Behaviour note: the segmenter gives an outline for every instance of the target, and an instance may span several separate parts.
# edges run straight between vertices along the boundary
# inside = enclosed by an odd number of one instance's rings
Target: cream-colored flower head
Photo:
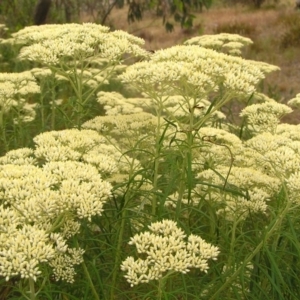
[[[66,162],[51,162],[40,168],[36,166],[28,165],[0,165],[0,196],[3,203],[15,209],[20,214],[19,218],[25,222],[34,222],[38,224],[43,221],[47,220],[51,222],[57,216],[62,213],[70,213],[80,219],[85,218],[90,220],[92,216],[101,215],[104,204],[110,196],[111,186],[108,182],[102,180],[96,168],[87,164],[71,161]]]
[[[295,98],[293,98],[287,102],[288,105],[292,107],[299,108],[300,108],[300,93],[298,94],[297,94]]]
[[[97,169],[90,164],[74,161],[65,161],[51,162],[38,166],[33,150],[25,148],[11,151],[1,158],[0,171],[0,275],[8,280],[12,277],[19,276],[35,280],[42,275],[42,264],[52,267],[56,280],[62,279],[73,283],[75,274],[74,265],[82,262],[83,249],[72,249],[67,247],[67,240],[79,232],[81,219],[86,219],[90,222],[92,217],[102,214],[104,203],[110,198],[112,186],[107,182],[102,180]],[[84,141],[81,141],[81,145],[85,146]]]
[[[54,277],[56,281],[63,280],[70,283],[74,283],[74,277],[76,274],[74,266],[77,265],[81,264],[83,261],[83,255],[85,251],[81,248],[77,249],[73,248],[68,248],[67,251],[63,252],[56,252],[54,257],[49,263],[49,264],[53,269],[53,271]]]
[[[248,124],[252,127],[253,131],[257,133],[264,132],[268,132],[275,133],[277,125],[278,125],[280,120],[283,116],[292,112],[292,109],[286,105],[275,102],[266,102],[264,103],[251,105],[243,109],[240,115],[242,117],[246,117]]]
[[[168,220],[162,220],[164,221],[152,223],[149,227],[150,232],[148,231],[138,234],[131,238],[129,244],[136,246],[138,254],[143,255],[144,259],[140,258],[136,260],[131,256],[122,262],[121,269],[126,272],[125,278],[132,286],[153,280],[157,280],[163,277],[166,272],[179,272],[186,274],[192,268],[198,268],[202,271],[207,272],[209,259],[216,260],[219,253],[218,248],[204,241],[201,237],[194,235],[189,235],[187,242],[185,233],[178,227],[174,221]]]
[[[251,39],[241,36],[237,34],[221,33],[222,34],[210,35],[206,35],[194,37],[184,42],[185,45],[198,45],[204,48],[212,49],[218,51],[223,52],[234,55],[240,55],[242,48],[253,43]]]
[[[24,165],[35,165],[37,162],[34,156],[33,150],[29,148],[19,148],[21,149],[12,150],[6,153],[5,156],[1,157],[0,158],[0,164],[5,165],[5,164]]]
[[[145,107],[148,101],[148,105],[150,108],[150,103],[149,99],[137,98],[126,98],[122,95],[120,93],[114,92],[104,92],[102,91],[97,94],[97,100],[99,104],[103,105],[104,108],[106,112],[106,115],[120,115],[118,114],[124,115],[133,114],[143,112],[143,106]]]
[[[133,147],[139,141],[143,139],[145,143],[152,143],[154,134],[157,124],[157,120],[154,115],[144,112],[140,112],[140,113],[124,115],[100,116],[86,122],[81,127],[86,128],[96,130],[102,134],[107,136],[115,140],[116,146],[127,151]]]
[[[0,110],[7,113],[13,108],[11,107],[16,107],[19,112],[23,111],[24,117],[24,121],[31,121],[26,117],[30,118],[34,118],[35,112],[32,110],[33,106],[28,104],[23,98],[29,95],[40,93],[40,88],[37,83],[33,75],[28,71],[17,73],[0,73]]]
[[[219,86],[225,87],[227,92],[234,96],[248,96],[255,92],[258,82],[265,77],[264,73],[266,68],[265,64],[253,63],[239,57],[234,57],[208,49],[193,45],[176,46],[166,49],[157,51],[151,56],[150,61],[137,63],[127,68],[125,72],[119,76],[122,81],[133,85],[142,90],[149,90],[149,96],[153,98],[153,93],[160,96],[179,95],[195,98],[202,98],[211,92],[218,90]]]
[[[252,168],[246,167],[232,167],[229,172],[229,166],[220,166],[215,170],[206,170],[199,173],[198,177],[201,181],[213,186],[217,186],[220,188],[210,188],[209,197],[207,200],[216,204],[219,208],[218,213],[223,215],[228,220],[245,219],[249,214],[249,212],[257,213],[258,212],[266,212],[267,206],[267,202],[279,191],[281,184],[281,180],[273,176]],[[207,186],[200,184],[196,188],[196,192],[200,195],[206,197],[207,193]],[[219,192],[221,188],[223,192]]]
[[[53,66],[65,61],[68,59],[73,60],[78,60],[82,61],[90,57],[97,57],[107,59],[111,63],[120,60],[121,56],[126,53],[136,56],[148,56],[147,52],[140,47],[144,42],[143,40],[121,31],[109,32],[109,28],[104,26],[90,23],[74,24],[52,25],[41,26],[36,29],[36,26],[26,27],[13,35],[16,42],[29,45],[22,48],[19,57],[21,59],[26,59],[39,62],[49,66]]]
[[[54,257],[55,251],[49,241],[48,234],[43,230],[39,229],[34,226],[24,224],[21,229],[10,230],[3,232],[1,229],[0,238],[0,275],[8,280],[12,277],[19,276],[26,279],[30,278],[36,281],[37,277],[41,274],[41,270],[39,268],[40,264],[49,262]],[[0,210],[0,219],[2,219],[4,210]],[[17,222],[13,224],[17,227]]]
[[[115,150],[109,145],[107,145],[106,139],[95,131],[93,130],[84,130],[71,129],[67,130],[46,132],[39,135],[34,138],[36,146],[34,153],[37,159],[41,161],[70,161],[68,160],[77,161],[83,161],[95,166],[101,174],[108,175],[117,171],[118,159],[121,157],[115,155]]]
[[[276,134],[277,132],[277,134],[282,136],[287,137],[293,141],[300,141],[300,124],[296,125],[282,123],[277,126]]]

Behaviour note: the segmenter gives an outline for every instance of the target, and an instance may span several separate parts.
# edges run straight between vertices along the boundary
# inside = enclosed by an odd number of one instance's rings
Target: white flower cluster
[[[67,130],[46,132],[39,135],[34,138],[34,142],[36,143],[36,148],[34,152],[36,158],[42,161],[80,161],[85,162],[96,167],[103,176],[109,176],[124,169],[124,163],[126,160],[126,156],[123,156],[121,152],[117,151],[117,147],[108,143],[104,136],[93,130],[86,129],[82,130],[72,129]]]
[[[282,183],[286,182],[291,200],[296,203],[300,203],[299,197],[300,151],[300,136],[299,125],[279,124],[279,119],[284,115],[291,112],[290,108],[271,99],[258,95],[261,103],[250,105],[242,111],[241,115],[246,118],[247,130],[252,134],[252,138],[244,141],[225,130],[208,127],[203,127],[198,131],[203,143],[200,152],[194,152],[193,170],[198,173],[198,179],[204,184],[198,184],[189,203],[197,206],[201,198],[213,202],[219,207],[218,213],[223,215],[227,220],[246,218],[249,212],[261,212],[266,213],[268,204],[279,191]],[[176,205],[176,199],[171,195],[167,204],[172,206]],[[188,203],[184,198],[182,203]]]
[[[23,122],[29,122],[34,119],[36,114],[34,108],[36,104],[29,104],[25,98],[29,95],[40,93],[40,88],[32,74],[28,71],[18,73],[0,73],[0,110],[2,113],[6,113],[10,112],[13,108],[18,112],[18,117],[14,119],[14,123]]]
[[[124,151],[127,151],[136,146],[138,142],[141,147],[146,144],[151,147],[153,146],[154,138],[154,133],[156,129],[157,125],[157,118],[152,114],[144,112],[139,112],[141,113],[119,115],[99,116],[93,119],[86,122],[82,125],[82,128],[92,129],[97,131],[102,134],[109,136],[109,139],[113,139],[118,146]]]
[[[152,91],[152,95],[155,88],[155,94],[160,96],[181,95],[186,97],[197,98],[201,99],[208,96],[211,92],[215,92],[221,86],[226,88],[226,91],[232,96],[248,96],[255,92],[258,82],[264,78],[264,74],[279,68],[259,62],[254,63],[239,57],[234,57],[208,49],[194,45],[184,45],[182,46],[175,46],[167,49],[156,51],[151,57],[149,61],[140,62],[128,67],[124,73],[119,76],[123,82],[132,84],[140,89]]]
[[[61,25],[55,24],[51,25],[27,27],[13,34],[13,39],[9,42],[28,45],[21,49],[19,59],[26,59],[39,62],[49,66],[57,65],[68,58],[74,61],[79,60],[83,61],[88,58],[93,57],[104,58],[112,63],[120,60],[121,56],[126,53],[136,56],[148,56],[149,54],[139,46],[144,44],[143,40],[139,38],[122,31],[109,32],[109,28],[104,26],[90,23],[82,24],[65,24]]]
[[[96,168],[90,165],[78,162],[66,161],[68,162],[52,162],[45,164],[42,168],[30,165],[0,165],[0,194],[3,204],[8,205],[20,212],[20,220],[27,222],[38,222],[39,219],[43,222],[50,222],[60,214],[70,213],[77,218],[86,218],[90,220],[92,216],[99,215],[102,213],[104,202],[109,198],[111,187],[109,183],[102,181]]]
[[[37,164],[37,160],[34,156],[34,152],[32,149],[28,148],[19,148],[21,149],[12,150],[8,152],[7,152],[5,156],[0,157],[0,164],[3,165],[7,164],[22,165],[33,165]]]
[[[143,98],[126,98],[122,95],[120,93],[114,92],[106,92],[102,91],[97,94],[97,100],[99,104],[103,105],[106,112],[106,115],[111,115],[116,116],[120,114],[123,115],[135,114],[138,113],[143,112],[143,106],[150,107],[150,103],[149,99]]]
[[[300,108],[300,93],[296,95],[296,97],[288,101],[287,104],[291,106],[296,108]]]
[[[279,191],[281,184],[280,180],[276,177],[270,176],[257,170],[247,167],[243,168],[239,167],[232,167],[225,186],[225,179],[229,171],[228,167],[221,166],[214,170],[207,170],[203,171],[198,174],[198,179],[215,187],[219,185],[219,189],[209,188],[201,184],[197,185],[195,190],[198,195],[205,195],[209,189],[210,201],[219,204],[220,208],[217,213],[223,215],[228,220],[246,218],[250,212],[257,213],[259,212],[266,213],[267,207],[267,202]],[[239,191],[239,195],[235,194]]]
[[[162,220],[164,221],[152,223],[149,227],[149,231],[138,234],[131,238],[129,244],[136,246],[138,254],[142,255],[145,259],[139,258],[136,260],[131,256],[122,262],[121,270],[126,272],[125,278],[132,286],[152,280],[158,280],[163,277],[165,273],[169,271],[174,272],[179,272],[186,274],[192,268],[197,268],[207,273],[209,259],[216,260],[219,253],[218,248],[206,242],[199,236],[191,234],[186,241],[186,236],[182,230],[178,228],[176,222],[169,220]]]
[[[212,49],[218,51],[227,53],[233,55],[241,55],[241,49],[244,47],[253,43],[251,39],[239,35],[237,34],[222,33],[215,35],[204,35],[191,38],[184,42],[185,45],[198,45],[204,48]]]
[[[49,264],[53,269],[54,276],[56,281],[61,280],[63,280],[67,282],[72,283],[74,282],[74,277],[76,274],[74,266],[77,265],[81,264],[83,262],[83,258],[84,250],[79,248],[80,249],[69,248],[63,253],[61,253],[57,251],[55,257],[51,260]]]
[[[80,249],[73,249],[68,246],[68,239],[80,232],[80,220],[85,219],[91,221],[92,217],[102,215],[104,203],[110,198],[112,186],[107,182],[102,180],[98,170],[90,164],[78,160],[94,147],[99,147],[103,139],[95,132],[87,130],[82,133],[70,130],[56,135],[52,132],[48,133],[48,140],[56,142],[55,138],[60,141],[63,149],[69,145],[69,151],[63,151],[63,155],[74,154],[69,157],[47,156],[46,148],[42,151],[43,143],[47,138],[40,135],[36,139],[38,146],[35,150],[25,148],[11,151],[4,156],[0,158],[0,275],[8,279],[17,275],[35,280],[41,275],[41,264],[52,267],[56,280],[62,279],[73,283],[75,272],[74,266],[81,263],[84,251]]]
[[[282,117],[292,112],[292,109],[286,105],[275,102],[276,101],[270,102],[271,101],[263,103],[251,105],[243,109],[240,115],[242,117],[247,117],[247,122],[252,128],[253,132],[270,132],[274,133],[279,122]]]
[[[54,257],[55,251],[49,241],[49,237],[45,230],[38,229],[36,226],[24,225],[20,228],[21,223],[16,215],[15,211],[3,208],[3,206],[0,206],[0,221],[1,219],[0,228],[1,226],[0,234],[0,276],[8,280],[12,277],[18,275],[22,278],[31,278],[35,281],[41,273],[38,266],[42,263],[49,262]],[[5,224],[6,222],[6,226],[2,226]]]

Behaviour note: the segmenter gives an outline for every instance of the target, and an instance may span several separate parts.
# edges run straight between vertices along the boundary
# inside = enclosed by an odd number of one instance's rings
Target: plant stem
[[[89,273],[89,272],[85,263],[83,259],[82,265],[85,275],[91,289],[94,296],[94,299],[96,300],[100,300],[100,299],[94,285]],[[76,244],[77,248],[79,248],[79,244],[77,238],[76,240]]]
[[[245,259],[243,263],[226,281],[209,299],[210,300],[216,299],[220,293],[221,292],[231,284],[239,274],[244,267],[256,256],[263,246],[267,240],[268,240],[281,224],[283,219],[289,211],[291,206],[291,202],[288,198],[287,190],[286,189],[285,184],[283,184],[283,189],[285,190],[285,194],[287,199],[285,207],[277,217],[273,223],[269,226],[269,230],[265,235],[264,239],[260,242],[251,254]]]
[[[121,261],[121,254],[120,254],[123,242],[123,237],[125,225],[126,218],[127,212],[126,205],[129,200],[126,193],[125,198],[125,202],[121,215],[122,220],[121,218],[120,230],[119,230],[117,246],[115,254],[115,260],[112,278],[112,282],[110,295],[110,299],[113,300],[115,299],[114,294],[115,287],[118,273],[120,261]]]
[[[34,283],[33,279],[31,278],[29,278],[30,295],[30,299],[33,300],[37,299],[36,298]]]
[[[89,273],[86,265],[84,261],[83,260],[82,265],[83,269],[86,277],[91,289],[94,296],[94,299],[96,300],[100,300],[99,296],[96,290],[92,280]]]
[[[4,147],[5,152],[8,152],[9,150],[9,149],[6,137],[6,132],[4,124],[4,114],[2,110],[0,110],[0,127],[1,131],[2,139],[4,145],[3,149]],[[3,154],[2,152],[1,154]]]
[[[125,223],[127,219],[127,205],[131,198],[129,187],[130,188],[128,185],[128,189],[125,195],[124,204],[122,208],[121,215],[121,223],[119,228],[117,245],[115,255],[115,260],[113,268],[112,282],[111,286],[110,295],[110,299],[113,300],[115,299],[114,295],[115,287],[119,271],[119,267],[121,260],[121,253],[123,242],[123,238],[125,227]],[[131,165],[131,167],[129,173],[129,179],[130,179],[133,172],[134,166],[134,160],[133,158]]]
[[[160,159],[161,145],[161,115],[163,107],[162,100],[163,99],[157,99],[157,102],[158,106],[156,110],[157,116],[156,140],[155,144],[154,165],[153,185],[152,204],[152,216],[153,222],[156,218],[157,212],[157,195],[156,193],[158,189],[158,180]]]

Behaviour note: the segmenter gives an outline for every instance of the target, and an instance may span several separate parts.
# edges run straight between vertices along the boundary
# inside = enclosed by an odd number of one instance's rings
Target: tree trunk
[[[37,4],[36,3],[34,18],[34,24],[37,25],[41,25],[46,23],[47,16],[50,9],[51,4],[51,0],[39,0]]]

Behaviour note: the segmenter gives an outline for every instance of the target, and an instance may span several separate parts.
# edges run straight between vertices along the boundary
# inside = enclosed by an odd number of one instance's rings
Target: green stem
[[[79,76],[78,76],[76,68],[74,68],[74,73],[76,86],[75,89],[77,95],[76,104],[77,122],[77,128],[80,129],[81,127],[81,120],[83,116],[83,104],[84,106],[82,83],[83,85],[83,69],[82,62],[80,68],[81,70]]]
[[[82,265],[84,272],[85,275],[90,287],[92,292],[94,296],[94,299],[96,300],[100,300],[100,299],[94,285],[90,275],[87,267],[84,261],[83,259]],[[77,238],[76,240],[76,244],[77,248],[79,248],[79,244]]]
[[[125,192],[125,198],[123,207],[121,213],[121,221],[119,229],[118,236],[117,245],[115,255],[115,260],[113,269],[112,280],[111,288],[110,293],[110,298],[111,300],[115,300],[114,293],[118,275],[119,273],[120,265],[122,256],[121,254],[123,243],[123,239],[125,228],[125,223],[127,219],[127,205],[131,198],[129,187],[129,183],[127,192]],[[130,168],[129,174],[129,178],[128,182],[130,182],[130,179],[134,169],[134,159],[132,159],[132,162]]]
[[[51,107],[51,130],[55,130],[56,114],[56,108],[55,97],[56,97],[54,88],[54,84],[52,84],[51,90],[51,100],[52,98]],[[53,74],[53,76],[52,83],[54,83],[55,74]]]
[[[30,300],[35,300],[36,298],[35,288],[33,279],[31,278],[29,278],[30,295]]]
[[[288,198],[287,190],[285,186],[285,184],[283,184],[283,189],[285,190],[285,194],[287,199],[285,208],[283,209],[279,215],[275,220],[269,227],[270,228],[268,232],[266,233],[264,238],[257,246],[251,254],[245,259],[243,263],[225,282],[209,299],[210,300],[216,299],[222,291],[228,287],[235,279],[240,273],[243,269],[259,252],[263,246],[266,242],[268,240],[281,224],[283,219],[289,211],[291,206],[291,202]]]
[[[236,230],[238,223],[238,221],[234,220],[234,222],[232,227],[231,238],[230,247],[229,256],[228,264],[227,266],[229,270],[231,268],[234,254],[234,249],[236,234]]]
[[[84,261],[83,260],[82,265],[83,269],[87,280],[91,289],[92,293],[93,293],[94,297],[95,300],[100,300],[99,296],[96,290],[90,275],[88,271],[87,267]]]
[[[161,142],[161,115],[163,106],[162,103],[162,99],[158,99],[157,101],[158,105],[156,113],[157,113],[157,118],[156,139],[155,147],[154,162],[154,167],[153,184],[152,205],[152,216],[153,222],[156,218],[157,212],[157,193],[158,187],[159,167],[160,162]]]
[[[4,125],[4,115],[3,110],[0,110],[0,127],[1,131],[2,139],[4,145],[3,149],[4,147],[5,152],[8,152],[9,151],[9,147],[7,142],[5,126]],[[0,152],[2,155],[3,153]]]
[[[162,299],[163,291],[165,286],[165,282],[164,278],[160,278],[158,282],[158,292],[157,299],[160,300]]]
[[[116,283],[121,259],[121,250],[123,243],[123,238],[125,226],[126,217],[127,213],[126,204],[127,204],[129,200],[128,197],[124,196],[126,197],[124,207],[121,214],[121,221],[120,228],[118,236],[117,246],[115,254],[115,260],[112,278],[112,283],[111,287],[110,298],[111,300],[115,300],[114,294],[115,288]]]

